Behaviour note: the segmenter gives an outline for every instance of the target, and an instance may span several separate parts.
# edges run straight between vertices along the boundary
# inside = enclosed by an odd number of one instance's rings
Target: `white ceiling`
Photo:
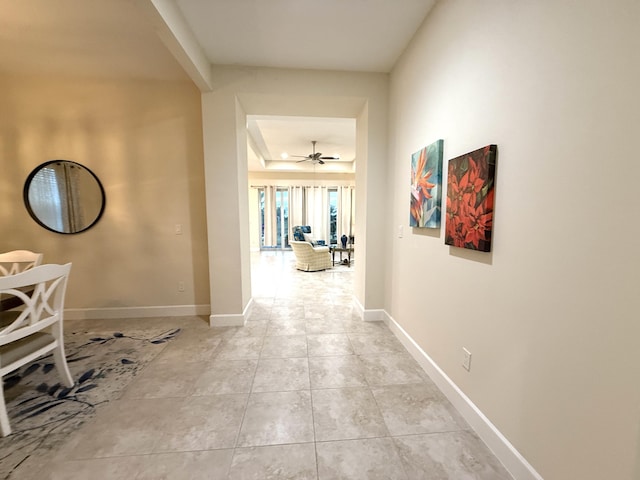
[[[216,64],[375,72],[389,72],[433,5],[434,0],[181,0],[177,0],[178,5],[210,62]]]
[[[253,171],[267,170],[276,171],[305,171],[316,167],[325,172],[350,173],[355,171],[355,152],[356,124],[355,119],[345,118],[266,116],[248,115],[247,126],[249,138],[249,148],[255,155],[250,157],[249,169]],[[323,156],[340,157],[336,160],[326,158],[323,165],[319,167],[307,159],[301,158],[314,153],[312,141],[316,141],[315,152],[320,152]],[[282,158],[283,154],[289,155],[287,159]]]
[[[44,75],[64,75],[106,78],[138,78],[184,80],[190,78],[160,38],[157,18],[152,18],[149,12],[159,5],[172,8],[182,16],[184,26],[210,64],[373,72],[389,72],[432,7],[437,0],[14,0],[0,0],[0,73],[22,73]],[[344,119],[273,117],[248,118],[248,128],[251,136],[250,169],[285,169],[278,156],[284,151],[292,155],[306,155],[312,152],[311,140],[317,140],[317,150],[329,156],[340,155],[341,162],[328,162],[322,167],[329,171],[350,171],[355,153],[355,122]],[[288,169],[298,170],[306,166],[312,167],[311,162],[297,163],[293,160]]]

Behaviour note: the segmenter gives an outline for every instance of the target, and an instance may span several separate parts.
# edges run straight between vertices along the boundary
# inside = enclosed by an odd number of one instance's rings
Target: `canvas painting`
[[[441,139],[412,154],[411,165],[411,192],[410,215],[410,226],[422,228],[439,228],[441,224],[441,202],[442,180],[443,150],[443,140]]]
[[[493,221],[495,166],[497,148],[496,144],[488,146],[449,160],[448,167],[446,210],[445,244],[470,249],[486,252],[490,252]]]

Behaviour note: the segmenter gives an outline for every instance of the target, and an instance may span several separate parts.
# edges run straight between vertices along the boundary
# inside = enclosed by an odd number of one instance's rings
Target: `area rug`
[[[49,455],[63,443],[67,437],[93,416],[101,406],[121,396],[123,391],[140,370],[161,352],[171,340],[180,334],[180,328],[165,330],[156,329],[156,331],[131,329],[126,331],[79,331],[65,334],[65,345],[67,361],[76,384],[70,389],[62,384],[51,354],[4,377],[4,394],[13,434],[0,439],[0,478],[6,480],[23,463],[33,456]]]

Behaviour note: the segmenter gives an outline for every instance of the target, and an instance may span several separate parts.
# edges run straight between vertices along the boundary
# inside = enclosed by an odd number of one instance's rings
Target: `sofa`
[[[293,240],[290,243],[296,258],[296,269],[304,271],[315,271],[324,270],[332,267],[332,263],[330,251],[328,246],[314,246],[310,243],[305,241],[299,241]]]

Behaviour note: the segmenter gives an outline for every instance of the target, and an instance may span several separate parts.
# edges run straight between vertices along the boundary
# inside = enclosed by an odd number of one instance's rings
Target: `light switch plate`
[[[463,347],[463,359],[462,366],[468,371],[470,371],[471,361],[471,357],[472,355],[470,351]]]

